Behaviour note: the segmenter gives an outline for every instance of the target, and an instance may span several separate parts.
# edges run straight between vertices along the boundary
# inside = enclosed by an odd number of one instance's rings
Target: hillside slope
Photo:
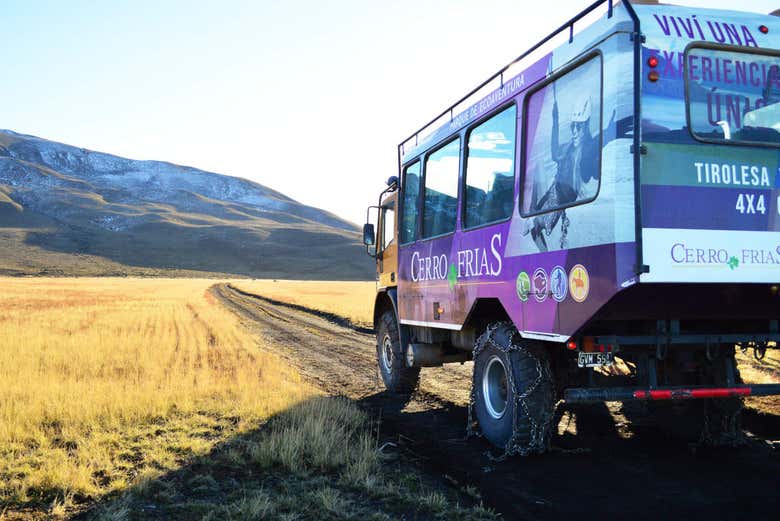
[[[321,279],[372,279],[372,265],[362,248],[357,227],[330,213],[300,203],[276,191],[247,180],[157,161],[138,161],[92,151],[0,129],[0,274],[123,275],[238,275],[256,277]]]

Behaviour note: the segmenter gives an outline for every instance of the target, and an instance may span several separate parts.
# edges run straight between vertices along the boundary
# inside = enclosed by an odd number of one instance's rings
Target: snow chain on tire
[[[745,445],[747,441],[741,427],[741,413],[744,407],[744,399],[740,397],[729,397],[729,398],[705,400],[704,407],[703,424],[698,445],[708,447],[736,447]],[[725,355],[730,358],[729,363],[734,363],[735,381],[741,384],[742,380],[734,358],[734,351]],[[717,384],[727,383],[716,379]]]
[[[552,381],[552,374],[549,360],[543,359],[533,354],[532,350],[513,341],[519,335],[510,322],[501,322],[489,325],[481,337],[476,341],[472,359],[477,360],[483,345],[490,345],[505,353],[513,351],[523,351],[536,363],[536,378],[527,387],[524,393],[520,393],[512,370],[506,370],[508,382],[512,389],[514,398],[513,411],[512,435],[502,454],[497,457],[488,452],[488,457],[494,461],[502,461],[508,457],[514,455],[527,456],[533,454],[541,454],[549,450],[551,441],[551,428],[554,416],[554,410],[534,410],[528,407],[528,400],[536,391],[543,392],[539,388],[544,381]],[[472,385],[468,410],[467,437],[482,435],[475,417],[474,409],[476,398],[476,386]],[[517,430],[518,420],[518,413],[522,409],[531,427],[530,439],[524,445],[520,440],[520,435]],[[496,331],[504,327],[513,328],[507,337],[505,345],[496,339]],[[479,342],[483,337],[487,340],[483,343]],[[475,362],[475,371],[477,366]]]

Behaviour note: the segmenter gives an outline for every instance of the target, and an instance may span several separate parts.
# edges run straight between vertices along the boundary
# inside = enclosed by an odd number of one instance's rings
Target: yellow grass
[[[268,352],[262,352],[233,315],[221,307],[206,291],[213,281],[149,279],[0,279],[0,505],[10,505],[4,515],[14,520],[13,512],[49,504],[48,517],[68,510],[70,503],[90,501],[110,491],[121,489],[178,466],[193,455],[204,454],[220,440],[315,394],[292,369]]]
[[[749,350],[743,354],[738,348],[736,357],[741,378],[747,383],[759,384],[780,383],[780,352],[776,349],[768,349],[764,359],[759,361],[754,358],[753,351]],[[754,397],[746,400],[746,404],[750,407],[762,412],[780,415],[780,396],[769,396],[765,397]]]
[[[312,309],[332,313],[350,320],[354,324],[366,327],[372,327],[374,301],[376,294],[376,282],[332,281],[251,280],[240,280],[233,282],[234,286],[245,291],[276,300],[299,305]]]

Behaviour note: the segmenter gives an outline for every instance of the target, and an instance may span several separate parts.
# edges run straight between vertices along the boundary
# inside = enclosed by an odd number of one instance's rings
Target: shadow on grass
[[[742,422],[743,426],[754,434],[763,437],[780,438],[780,416],[759,411],[753,408],[749,407],[743,410],[742,415]]]
[[[237,434],[213,447],[207,454],[193,458],[180,468],[141,480],[121,494],[105,498],[75,519],[141,520],[156,519],[400,519],[494,519],[493,515],[478,506],[476,499],[463,496],[442,481],[419,475],[392,445],[381,444],[376,424],[365,411],[366,403],[356,403],[340,397],[321,397],[308,400],[276,415],[259,428]],[[386,414],[397,415],[403,405],[382,395],[375,395],[362,401],[386,403]],[[416,423],[426,426],[428,417],[437,415],[432,412],[414,413]]]
[[[745,512],[769,512],[780,507],[772,482],[780,469],[780,460],[771,448],[754,444],[739,448],[692,449],[697,437],[691,435],[698,423],[695,414],[669,409],[670,416],[638,408],[634,405],[559,406],[557,421],[570,417],[571,429],[553,438],[553,452],[541,456],[513,457],[499,462],[490,458],[498,453],[482,439],[465,439],[466,408],[447,402],[424,403],[425,395],[418,396],[409,409],[395,397],[381,392],[355,402],[336,397],[323,397],[305,401],[277,415],[258,428],[232,436],[202,456],[193,458],[180,468],[151,476],[118,495],[106,498],[76,519],[303,519],[489,519],[494,516],[477,506],[483,501],[509,519],[553,519],[588,511],[620,517],[630,511],[635,520],[691,514],[721,518]],[[767,415],[758,423],[774,430],[780,423],[780,417]],[[753,429],[754,413],[747,411],[745,424]],[[653,509],[636,509],[638,504],[654,504]]]

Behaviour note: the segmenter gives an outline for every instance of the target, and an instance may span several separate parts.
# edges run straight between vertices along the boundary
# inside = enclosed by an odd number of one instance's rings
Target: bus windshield
[[[705,140],[749,144],[768,144],[780,146],[780,55],[718,48],[691,47],[686,54],[687,98],[691,131],[695,137]]]

